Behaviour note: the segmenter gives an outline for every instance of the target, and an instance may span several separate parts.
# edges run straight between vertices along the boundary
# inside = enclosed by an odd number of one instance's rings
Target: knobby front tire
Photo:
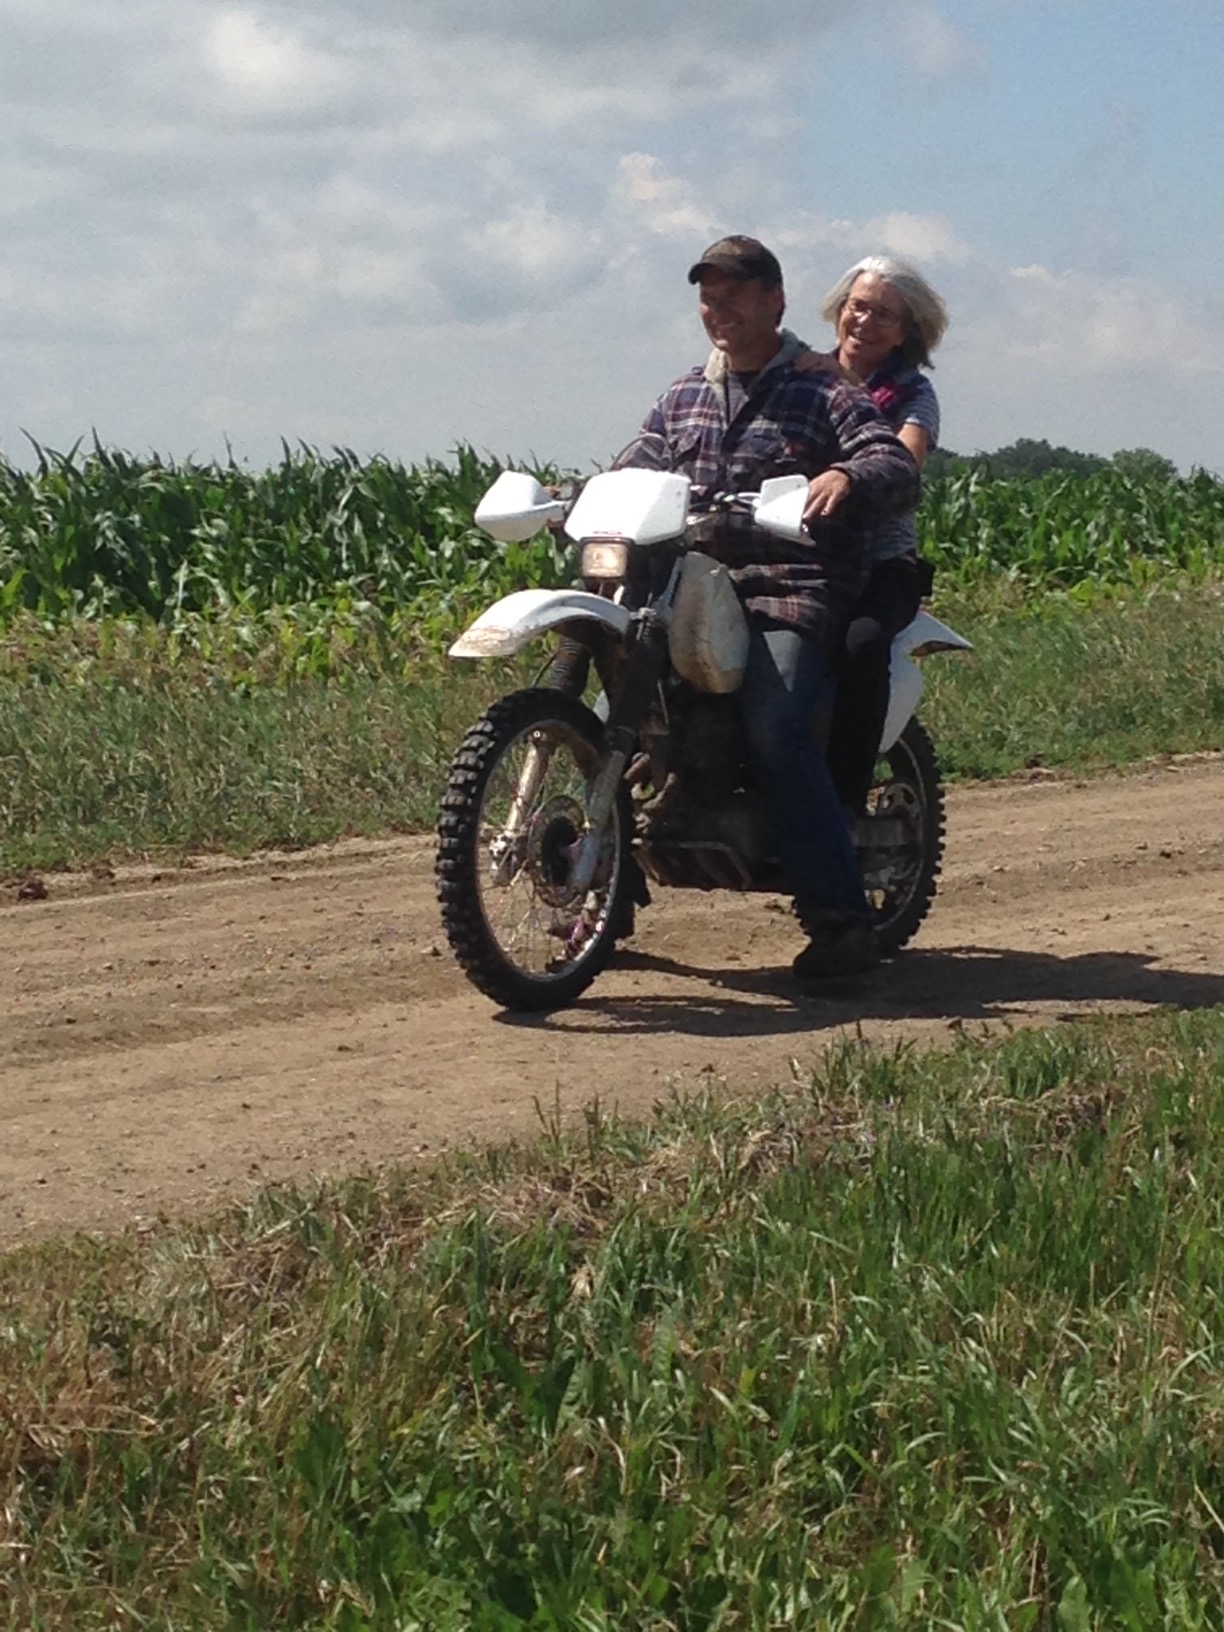
[[[618,789],[592,885],[578,896],[568,880],[575,849],[583,834],[588,796],[602,742],[603,724],[582,702],[555,689],[531,688],[500,698],[470,730],[453,759],[439,818],[436,878],[444,930],[457,961],[477,988],[507,1009],[528,1012],[558,1008],[574,1001],[604,968],[628,908],[632,814],[627,788]]]

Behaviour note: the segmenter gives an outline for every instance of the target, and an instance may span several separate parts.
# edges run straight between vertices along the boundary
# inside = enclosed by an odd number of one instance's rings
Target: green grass
[[[289,611],[256,617],[194,619],[169,632],[145,621],[87,620],[49,631],[22,621],[0,640],[0,876],[32,867],[84,867],[108,858],[310,844],[340,835],[429,830],[453,748],[496,691],[526,683],[540,668],[538,651],[528,666],[448,664],[407,622],[397,627],[371,615],[331,619]]]
[[[183,619],[169,631],[146,620],[82,620],[49,629],[31,619],[16,620],[0,639],[0,875],[29,867],[82,866],[127,855],[306,844],[346,834],[430,829],[451,753],[467,728],[496,694],[532,678],[544,654],[533,648],[516,667],[447,663],[411,617],[385,618],[371,610],[306,608]],[[1080,773],[1162,754],[1224,748],[1224,582],[1182,574],[1156,589],[1034,596],[998,578],[958,593],[944,592],[936,609],[976,643],[972,657],[938,656],[924,665],[929,691],[922,710],[950,777],[1001,776],[1035,764]]]
[[[1019,586],[987,581],[970,591],[937,596],[936,612],[975,643],[971,657],[942,656],[923,663],[927,689],[920,713],[933,732],[946,772],[959,778],[1001,777],[1035,765],[1067,772],[1090,772],[1160,756],[1224,748],[1224,578],[1167,574],[1159,585],[1146,589],[1035,595]]]
[[[294,682],[277,689],[191,684],[185,676],[139,691],[103,682],[78,689],[52,688],[8,696],[0,737],[0,760],[7,774],[0,796],[0,868],[86,866],[103,859],[221,849],[239,853],[270,845],[296,847],[348,834],[428,830],[451,751],[485,700],[474,683],[451,685],[436,671],[409,682],[357,677],[349,683]]]
[[[576,1134],[549,1127],[538,1146],[490,1150],[427,1172],[367,1177],[307,1194],[281,1190],[212,1220],[163,1227],[150,1242],[77,1240],[0,1259],[0,1617],[23,1632],[54,1628],[586,1629],[1199,1628],[1224,1625],[1224,1302],[1224,1013],[1209,1011],[976,1042],[936,1054],[843,1047],[766,1099],[739,1103],[713,1091],[667,1101],[648,1124],[618,1123],[593,1110]]]

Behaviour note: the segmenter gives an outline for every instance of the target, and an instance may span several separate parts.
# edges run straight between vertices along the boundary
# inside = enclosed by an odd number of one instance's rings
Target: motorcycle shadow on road
[[[954,1023],[1076,1018],[1094,1008],[1141,1009],[1158,1006],[1193,1009],[1224,1004],[1224,974],[1161,967],[1146,953],[1101,951],[1064,956],[1027,950],[970,946],[909,950],[869,974],[803,987],[796,984],[787,968],[700,967],[648,952],[622,951],[609,970],[661,975],[670,987],[679,978],[698,987],[690,996],[639,989],[630,994],[601,992],[598,983],[570,1008],[552,1015],[499,1017],[513,1024],[609,1034],[684,1033],[701,1036],[768,1036],[832,1028],[856,1021],[942,1021]]]

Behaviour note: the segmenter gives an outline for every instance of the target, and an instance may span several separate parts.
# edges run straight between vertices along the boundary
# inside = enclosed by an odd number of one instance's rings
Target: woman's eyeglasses
[[[845,310],[852,318],[859,319],[872,318],[880,327],[903,327],[905,322],[904,315],[893,310],[854,298],[846,300]]]

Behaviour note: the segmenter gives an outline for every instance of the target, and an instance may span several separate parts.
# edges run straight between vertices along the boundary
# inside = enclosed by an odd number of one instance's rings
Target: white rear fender
[[[895,742],[916,710],[923,691],[922,676],[914,657],[941,650],[972,650],[972,644],[928,613],[920,610],[912,622],[895,636],[891,647],[889,704],[879,750],[885,753]]]
[[[973,650],[971,643],[924,610],[920,610],[910,624],[898,633],[892,644],[893,654],[900,653],[911,656],[919,656],[939,650]]]
[[[629,625],[630,615],[620,604],[585,591],[536,589],[515,592],[490,606],[449,648],[448,656],[473,659],[514,655],[532,641],[560,624],[583,619],[593,619],[623,639]]]
[[[889,703],[879,749],[880,754],[886,752],[895,742],[916,710],[922,695],[924,682],[918,666],[894,642],[891,654]]]

